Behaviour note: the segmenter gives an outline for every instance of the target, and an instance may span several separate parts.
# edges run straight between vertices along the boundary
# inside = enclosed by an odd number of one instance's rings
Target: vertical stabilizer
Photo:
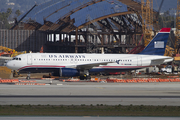
[[[150,40],[152,41],[146,46],[144,50],[140,53],[139,54],[154,55],[164,55],[166,46],[169,36],[169,35],[171,28],[162,28],[158,34],[152,39],[154,40]]]

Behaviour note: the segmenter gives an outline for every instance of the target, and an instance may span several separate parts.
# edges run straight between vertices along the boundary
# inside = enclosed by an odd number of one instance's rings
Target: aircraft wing
[[[109,63],[114,63],[111,61],[112,62],[108,61],[110,62],[100,62],[96,63],[82,64],[78,65],[66,66],[66,67],[70,68],[74,68],[82,70],[91,69],[94,67],[96,67],[102,65],[107,65]]]

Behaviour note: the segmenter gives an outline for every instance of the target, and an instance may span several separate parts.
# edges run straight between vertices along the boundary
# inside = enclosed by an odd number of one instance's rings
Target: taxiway
[[[61,82],[54,80],[52,84],[48,84],[49,80],[39,80],[39,83],[46,82],[47,84],[43,86],[18,85],[14,85],[0,84],[0,105],[28,105],[30,104],[35,105],[40,105],[38,104],[45,105],[82,105],[82,104],[89,105],[93,104],[94,105],[100,104],[113,105],[120,105],[118,104],[125,105],[159,105],[180,106],[180,82],[156,83],[95,83],[65,82]]]

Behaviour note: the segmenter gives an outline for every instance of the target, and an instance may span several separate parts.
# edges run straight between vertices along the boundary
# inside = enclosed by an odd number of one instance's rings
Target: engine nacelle
[[[65,77],[70,77],[79,76],[80,74],[80,73],[77,69],[69,68],[61,68],[59,72],[60,76]]]

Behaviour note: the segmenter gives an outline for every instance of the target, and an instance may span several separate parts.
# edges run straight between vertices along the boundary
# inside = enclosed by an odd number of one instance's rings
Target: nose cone
[[[11,67],[10,62],[8,62],[5,64],[7,68],[11,69]]]
[[[13,70],[16,70],[15,64],[11,61],[9,61],[6,63],[6,67]]]

